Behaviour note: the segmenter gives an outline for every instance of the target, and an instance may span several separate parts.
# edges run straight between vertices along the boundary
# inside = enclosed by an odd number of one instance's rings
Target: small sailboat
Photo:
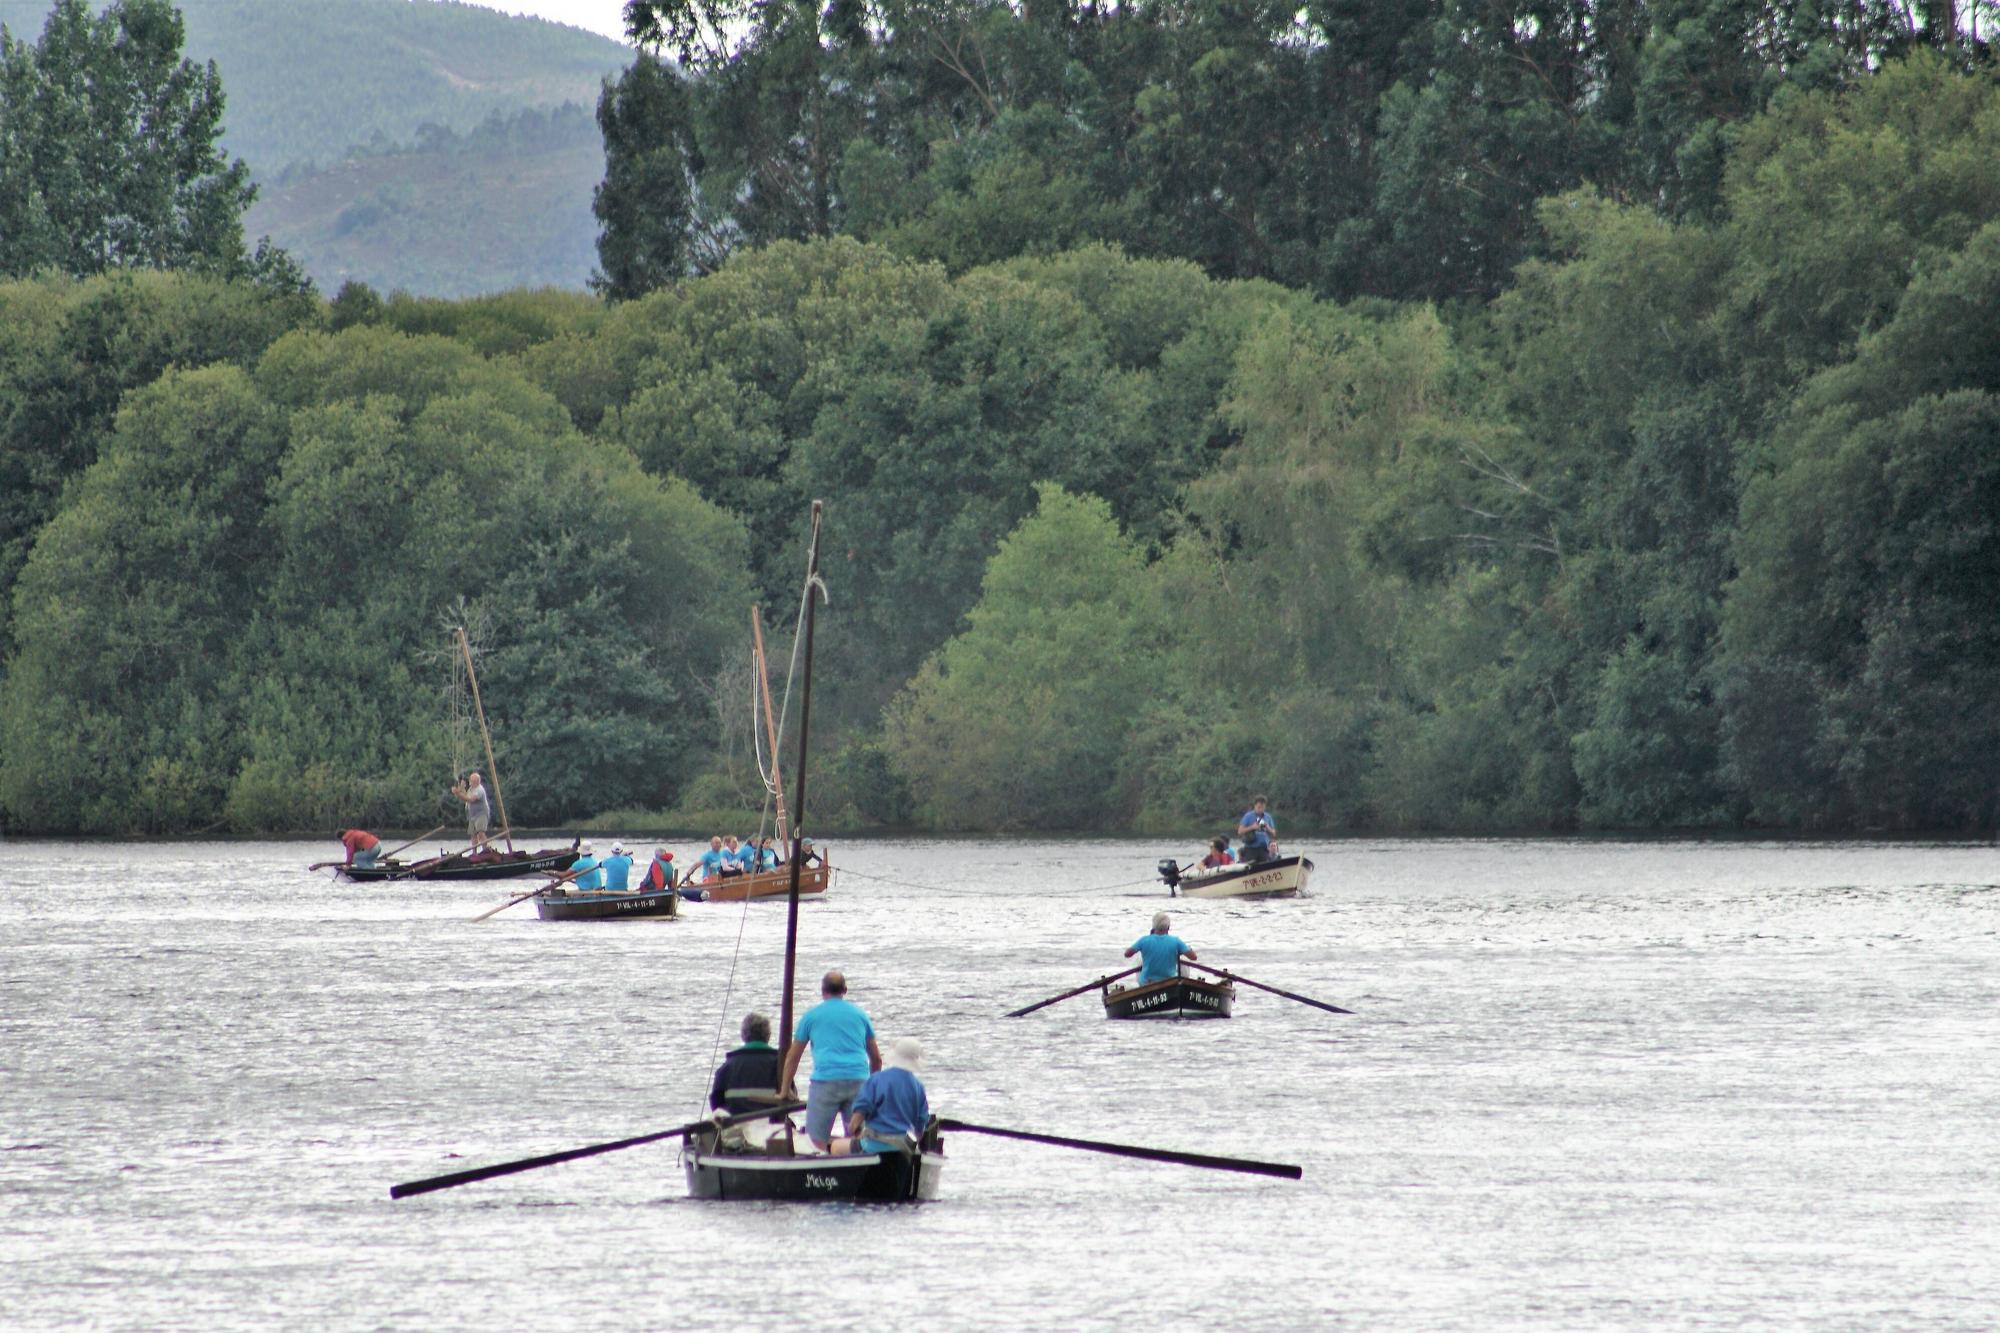
[[[784,1201],[853,1200],[879,1202],[904,1202],[936,1198],[944,1165],[943,1142],[935,1116],[918,1139],[901,1151],[834,1156],[798,1151],[803,1140],[785,1124],[775,1132],[745,1133],[734,1127],[711,1123],[690,1127],[682,1138],[682,1161],[690,1195],[700,1199]],[[788,910],[778,1051],[783,1052],[792,1040],[799,898],[808,879],[803,838],[797,833],[804,819],[811,694],[811,673],[816,607],[823,590],[817,578],[822,505],[814,501],[803,613],[803,686],[792,814],[794,836],[787,865],[766,874],[786,876]],[[776,759],[776,726],[772,724],[774,776]],[[824,884],[825,865],[818,866]]]

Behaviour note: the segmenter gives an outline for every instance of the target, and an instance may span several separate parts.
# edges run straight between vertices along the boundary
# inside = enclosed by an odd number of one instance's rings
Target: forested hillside
[[[1577,161],[1431,247],[1390,217],[1367,281],[1316,241],[1309,272],[1245,271],[1165,223],[1104,242],[1018,178],[971,175],[877,228],[825,213],[832,235],[758,235],[819,224],[789,139],[731,159],[694,85],[640,61],[604,106],[614,299],[549,291],[453,301],[387,298],[357,284],[330,300],[266,280],[191,272],[124,272],[0,283],[1,812],[9,829],[110,831],[434,823],[451,757],[437,648],[452,617],[482,626],[489,708],[516,818],[562,823],[608,809],[697,812],[752,804],[746,605],[761,600],[780,640],[797,592],[806,503],[828,502],[827,587],[815,708],[815,823],[846,827],[1209,831],[1254,789],[1271,792],[1288,831],[1642,829],[1991,830],[2000,782],[2000,85],[1971,23],[1950,41],[1868,33],[1770,58],[1783,75],[1680,126],[1667,157],[1707,183],[1699,200]],[[921,220],[977,203],[1033,222],[990,253],[936,250]],[[1467,160],[1415,152],[1425,180],[1496,189],[1495,139]],[[1045,142],[1016,159],[1053,178],[1096,158]],[[1068,204],[1134,206],[1141,221],[1173,212],[1070,180]],[[621,233],[649,188],[684,211]],[[1177,175],[1118,159],[1151,188],[1181,190]],[[1200,17],[1155,14],[1160,34],[1187,36]],[[1370,211],[1398,175],[1369,168]]]

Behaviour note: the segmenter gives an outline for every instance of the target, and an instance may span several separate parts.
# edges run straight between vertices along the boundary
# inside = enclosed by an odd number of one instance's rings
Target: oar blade
[[[1107,985],[1111,982],[1136,973],[1139,969],[1135,967],[1096,980],[1004,1015],[1009,1018],[1021,1017],[1064,1000]]]
[[[1215,1170],[1220,1170],[1290,1179],[1302,1179],[1302,1166],[1161,1149],[1052,1135],[978,1124],[952,1119],[940,1119],[940,1130],[977,1133],[1105,1154]]]

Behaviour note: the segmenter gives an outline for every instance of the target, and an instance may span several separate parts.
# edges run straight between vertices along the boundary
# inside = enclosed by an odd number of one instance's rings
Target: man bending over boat
[[[1136,984],[1142,985],[1180,976],[1179,959],[1197,960],[1197,954],[1178,937],[1169,933],[1170,921],[1168,914],[1161,912],[1154,915],[1150,934],[1139,939],[1123,953],[1125,957],[1142,956],[1142,969]]]
[[[840,971],[830,971],[822,978],[822,1001],[800,1019],[785,1053],[777,1085],[787,1097],[795,1097],[795,1076],[806,1045],[812,1045],[814,1063],[807,1101],[807,1134],[819,1151],[828,1150],[836,1120],[851,1113],[866,1078],[883,1067],[873,1026],[864,1010],[846,999],[847,982]]]
[[[912,1037],[900,1037],[890,1045],[884,1068],[870,1076],[858,1094],[848,1126],[848,1137],[833,1140],[830,1151],[835,1155],[905,1151],[923,1133],[930,1115],[925,1088],[917,1074],[921,1065],[921,1044]]]
[[[346,851],[346,864],[366,869],[376,866],[380,852],[380,840],[369,831],[357,828],[342,830],[338,838]]]

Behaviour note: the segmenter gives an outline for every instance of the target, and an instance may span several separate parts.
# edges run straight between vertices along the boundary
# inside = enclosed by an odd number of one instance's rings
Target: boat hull
[[[691,1197],[719,1201],[806,1202],[833,1201],[872,1202],[916,1202],[937,1199],[944,1162],[941,1139],[933,1132],[921,1153],[860,1154],[848,1156],[776,1156],[754,1151],[724,1151],[713,1132],[699,1132],[684,1139],[683,1164]]]
[[[556,890],[539,894],[536,899],[538,915],[544,920],[614,920],[648,918],[672,918],[678,916],[677,893],[673,890],[640,893],[589,891],[569,893]]]
[[[707,901],[739,901],[787,896],[790,888],[790,870],[787,865],[775,869],[746,875],[713,878],[701,881],[694,885],[705,893]],[[801,896],[825,892],[829,878],[829,866],[822,863],[801,868],[799,889]]]
[[[1305,893],[1314,863],[1305,857],[1294,856],[1246,865],[1226,867],[1204,875],[1182,876],[1177,885],[1179,896],[1193,898],[1268,898],[1295,897]]]
[[[1105,1017],[1113,1019],[1205,1019],[1230,1017],[1233,1010],[1234,986],[1226,982],[1210,982],[1183,976],[1135,986],[1109,987],[1104,993]]]
[[[481,880],[511,878],[534,874],[559,875],[578,859],[579,853],[573,849],[544,850],[533,852],[502,853],[495,859],[471,859],[458,855],[409,863],[384,862],[372,867],[343,866],[338,869],[346,878],[358,882],[398,880]]]

